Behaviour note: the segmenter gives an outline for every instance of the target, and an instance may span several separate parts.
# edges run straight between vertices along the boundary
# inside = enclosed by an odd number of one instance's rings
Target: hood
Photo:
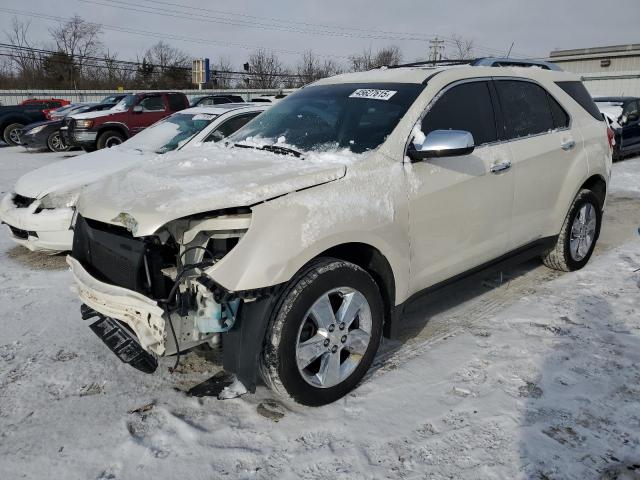
[[[299,190],[336,180],[344,176],[346,172],[346,165],[354,154],[313,154],[302,159],[252,149],[230,148],[212,145],[195,151],[183,152],[173,152],[148,160],[132,169],[109,177],[90,186],[82,192],[78,204],[78,210],[83,216],[107,223],[121,224],[120,219],[127,219],[127,223],[137,225],[133,230],[134,235],[143,236],[152,234],[169,221],[190,215],[228,208],[248,206]]]
[[[44,120],[46,121],[41,121],[33,123],[27,125],[23,128],[23,132],[27,132],[32,129],[38,126],[45,125],[62,125],[62,120]]]
[[[119,114],[126,113],[126,111],[114,110],[110,109],[104,110],[91,111],[82,113],[75,114],[71,114],[70,117],[74,119],[90,119],[107,116]]]
[[[23,196],[31,198],[39,198],[51,192],[65,192],[79,188],[125,168],[130,168],[145,158],[145,154],[133,150],[129,150],[122,147],[109,148],[55,162],[30,172],[20,177],[15,186],[15,192]]]

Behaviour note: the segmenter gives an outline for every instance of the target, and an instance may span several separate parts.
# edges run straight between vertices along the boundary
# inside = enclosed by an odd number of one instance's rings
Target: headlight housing
[[[47,125],[39,125],[41,126],[37,126],[25,132],[25,133],[30,134],[35,134],[43,130],[46,126]]]
[[[42,209],[46,209],[69,208],[75,206],[79,196],[79,192],[75,191],[65,192],[58,193],[56,192],[45,195],[40,201],[40,206]]]
[[[75,125],[79,128],[88,129],[92,127],[94,122],[93,120],[82,120],[80,119],[75,121]]]

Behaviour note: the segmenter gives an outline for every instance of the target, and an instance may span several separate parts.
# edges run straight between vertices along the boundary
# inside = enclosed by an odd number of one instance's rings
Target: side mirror
[[[143,108],[142,105],[135,105],[132,110],[133,113],[141,113],[143,112]]]
[[[445,157],[466,155],[472,153],[475,147],[473,137],[470,132],[459,130],[434,130],[428,134],[420,145],[416,145],[412,142],[409,147],[407,154],[412,161],[416,162],[435,157]]]

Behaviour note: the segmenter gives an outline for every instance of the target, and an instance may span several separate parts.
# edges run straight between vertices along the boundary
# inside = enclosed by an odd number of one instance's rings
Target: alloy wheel
[[[584,259],[589,252],[594,242],[597,222],[595,207],[590,203],[586,203],[579,210],[573,221],[570,233],[570,253],[573,260],[578,262]]]
[[[371,340],[372,324],[371,308],[363,294],[351,287],[340,287],[327,292],[317,299],[306,314],[298,331],[296,349],[296,361],[298,370],[305,381],[313,386],[321,388],[329,388],[339,384],[348,378],[357,367],[366,352]]]

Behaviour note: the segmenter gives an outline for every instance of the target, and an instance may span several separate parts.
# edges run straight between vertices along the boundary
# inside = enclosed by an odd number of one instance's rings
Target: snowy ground
[[[406,316],[400,341],[386,343],[370,374],[355,392],[333,405],[314,409],[279,402],[262,386],[256,394],[222,402],[210,397],[192,398],[181,392],[218,372],[217,354],[190,354],[177,374],[166,372],[172,360],[164,359],[156,375],[145,375],[121,364],[80,320],[78,300],[68,290],[70,279],[63,258],[38,255],[14,246],[4,234],[0,240],[0,479],[110,479],[315,478],[350,479],[391,478],[528,478],[541,479],[640,478],[640,158],[614,165],[613,188],[597,253],[584,271],[561,275],[532,262],[477,284],[467,285],[438,300],[414,304]],[[0,148],[0,192],[5,193],[22,173],[57,159],[60,154],[28,153],[16,148]]]

